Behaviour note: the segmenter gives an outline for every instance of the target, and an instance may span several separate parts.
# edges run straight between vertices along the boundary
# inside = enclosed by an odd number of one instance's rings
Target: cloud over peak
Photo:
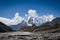
[[[30,9],[28,12],[29,16],[34,17],[38,16],[37,15],[37,14],[36,10],[34,10]]]
[[[52,21],[55,17],[52,15],[48,15],[38,16],[37,12],[35,11],[37,10],[34,10],[30,9],[29,11],[28,9],[28,14],[24,15],[28,18],[27,19],[24,17],[22,17],[18,14],[20,13],[16,13],[14,17],[15,18],[10,19],[2,17],[0,17],[0,22],[2,22],[9,26],[10,25],[16,25],[20,23],[21,23],[24,19],[27,23],[28,21],[31,17],[33,17],[33,21],[34,20],[37,19],[38,21],[38,22],[35,21],[33,22],[37,22],[35,23],[41,22],[40,23],[48,22]],[[30,25],[32,24],[27,24]],[[42,21],[40,21],[40,20],[41,20]],[[34,18],[35,18],[35,19],[34,19]]]

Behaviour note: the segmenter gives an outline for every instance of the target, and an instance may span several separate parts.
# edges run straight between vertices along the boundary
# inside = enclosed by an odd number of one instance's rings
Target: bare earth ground
[[[39,32],[41,33],[37,33],[25,32],[8,32],[6,33],[0,33],[0,40],[59,40],[60,38],[60,33],[43,33]]]

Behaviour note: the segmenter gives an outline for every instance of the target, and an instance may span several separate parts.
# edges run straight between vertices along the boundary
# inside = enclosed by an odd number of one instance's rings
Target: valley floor
[[[9,32],[5,33],[0,33],[0,40],[59,40],[60,38],[60,33],[40,33],[42,32],[38,33],[26,32]]]

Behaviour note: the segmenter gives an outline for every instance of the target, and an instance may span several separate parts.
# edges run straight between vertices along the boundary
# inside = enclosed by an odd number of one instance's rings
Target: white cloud
[[[11,20],[6,18],[0,17],[0,22],[1,22],[7,25],[11,23],[10,22]]]
[[[46,22],[50,22],[55,18],[52,14],[50,15],[45,15],[39,16],[36,11],[37,10],[34,10],[30,9],[29,11],[28,9],[28,13],[27,16],[28,14],[27,18],[28,16],[27,20],[27,24],[28,26],[28,22],[31,17],[32,17],[33,21],[36,25],[39,25]],[[29,23],[29,25],[30,25],[30,24]]]
[[[41,23],[44,22],[42,23],[47,22],[48,22],[52,21],[55,17],[51,14],[52,15],[46,15],[38,16],[37,12],[35,11],[37,10],[31,10],[31,8],[28,12],[28,16],[29,14],[28,19],[28,21],[30,17],[34,17],[38,19]]]
[[[37,10],[30,10],[32,9],[28,10],[28,14],[25,14],[26,18],[24,17],[19,16],[19,13],[16,13],[14,18],[11,19],[0,17],[0,22],[2,22],[9,26],[10,25],[16,25],[22,22],[22,20],[25,20],[27,23],[30,18],[31,17],[35,18],[39,21],[38,22],[34,19],[36,21],[32,21],[37,23],[36,24],[40,22],[41,23],[49,22],[53,20],[55,17],[52,15],[48,15],[38,16],[37,12],[35,11]],[[30,26],[33,24],[28,24]]]
[[[31,10],[31,8],[28,12],[28,15],[31,17],[36,17],[37,15],[36,10]]]
[[[20,15],[19,17],[19,13],[16,13],[15,16],[11,21],[13,24],[17,24],[22,22],[23,19]]]
[[[39,18],[42,18],[43,23],[47,22],[51,22],[55,17],[52,15],[44,15]]]
[[[14,18],[11,19],[0,17],[0,22],[4,23],[9,26],[10,25],[17,25],[17,24],[22,22],[23,19],[20,15],[19,17],[19,13],[16,13]]]
[[[25,14],[26,17],[29,15]]]

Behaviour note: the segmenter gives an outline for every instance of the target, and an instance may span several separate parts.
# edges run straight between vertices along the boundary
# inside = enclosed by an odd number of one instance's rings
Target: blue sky
[[[16,12],[18,12],[20,16],[23,16],[28,13],[28,10],[31,9],[36,10],[39,16],[40,14],[40,16],[43,15],[52,14],[56,17],[60,17],[60,0],[0,0],[0,17],[11,18],[13,18]]]

